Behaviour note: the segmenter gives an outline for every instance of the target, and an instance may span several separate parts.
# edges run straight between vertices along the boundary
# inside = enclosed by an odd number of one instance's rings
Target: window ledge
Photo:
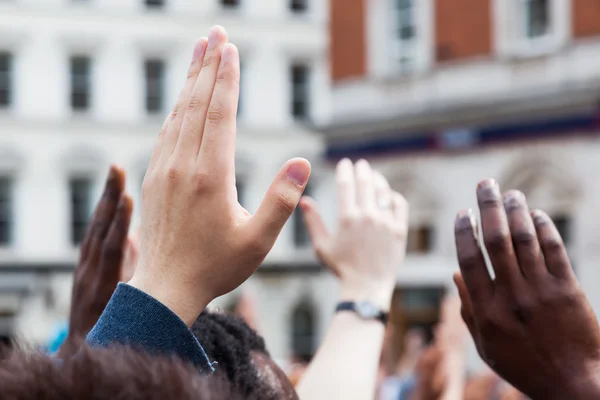
[[[561,49],[562,45],[557,35],[548,35],[543,37],[532,39],[525,39],[517,41],[507,52],[507,57],[518,59],[524,59],[542,57],[555,53]]]

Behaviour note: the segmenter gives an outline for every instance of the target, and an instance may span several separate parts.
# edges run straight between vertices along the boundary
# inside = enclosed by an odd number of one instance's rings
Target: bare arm
[[[367,161],[359,161],[354,169],[350,160],[342,160],[338,166],[337,178],[340,227],[335,235],[330,235],[326,230],[311,199],[306,198],[301,202],[314,246],[319,257],[340,279],[342,287],[340,301],[369,302],[381,310],[388,312],[398,269],[404,259],[405,247],[407,204],[401,195],[392,192],[383,176],[372,171]],[[384,336],[385,326],[380,321],[362,318],[354,312],[344,311],[335,314],[322,344],[299,384],[297,391],[300,399],[371,399],[375,393],[378,367]]]

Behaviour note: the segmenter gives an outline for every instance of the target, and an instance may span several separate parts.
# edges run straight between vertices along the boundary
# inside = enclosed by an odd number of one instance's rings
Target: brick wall
[[[600,0],[572,0],[573,30],[573,36],[576,38],[581,38],[600,35]]]
[[[457,60],[487,55],[491,55],[493,45],[492,40],[493,30],[491,9],[493,0],[435,0],[435,50],[436,58],[438,62]]]
[[[334,81],[338,81],[343,79],[361,77],[365,75],[367,63],[366,62],[367,46],[366,41],[367,37],[366,30],[366,0],[330,0],[330,34],[331,76]]]

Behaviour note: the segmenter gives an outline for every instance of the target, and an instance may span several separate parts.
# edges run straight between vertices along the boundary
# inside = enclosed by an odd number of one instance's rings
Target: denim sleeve
[[[149,295],[127,284],[119,283],[117,288],[95,326],[87,336],[87,341],[90,346],[97,346],[106,347],[112,344],[121,344],[140,348],[153,354],[174,354],[186,361],[192,362],[204,372],[214,372],[213,367],[199,342],[190,330],[180,318],[167,307]]]

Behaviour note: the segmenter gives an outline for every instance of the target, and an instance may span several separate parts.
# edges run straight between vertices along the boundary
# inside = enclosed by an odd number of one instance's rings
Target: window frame
[[[295,121],[305,122],[310,120],[311,112],[311,77],[312,73],[311,66],[305,62],[292,62],[289,67],[290,97],[290,114]],[[304,76],[304,81],[301,85],[296,80],[296,72],[299,70],[303,70]],[[297,111],[300,107],[303,111],[301,112]],[[299,97],[304,98],[299,102]],[[297,89],[300,86],[300,90]]]
[[[0,61],[1,61],[6,60],[6,69],[0,69],[0,93],[5,92],[6,102],[0,102],[0,109],[6,109],[10,108],[13,104],[14,99],[14,95],[15,61],[14,53],[10,51],[6,50],[0,50]],[[0,68],[3,64],[0,62]],[[1,95],[0,99],[2,99]]]
[[[149,115],[159,114],[163,112],[165,107],[167,68],[167,62],[163,59],[155,57],[144,58],[144,106],[145,112]],[[160,65],[158,76],[150,77],[149,74],[149,66],[155,66]],[[155,100],[157,106],[151,102]],[[153,104],[153,108],[149,106]]]
[[[88,224],[91,218],[93,210],[94,179],[88,176],[82,175],[73,175],[68,178],[69,208],[69,212],[70,218],[69,222],[70,234],[70,243],[74,246],[79,246],[84,239]],[[83,195],[78,198],[76,202],[75,196],[81,193],[76,193],[75,186],[82,183],[87,186]],[[86,215],[82,217],[83,213]]]
[[[0,177],[0,247],[9,247],[13,244],[14,238],[15,216],[15,178],[9,174],[2,174]],[[6,211],[6,215],[2,214]]]
[[[70,85],[69,90],[69,103],[71,111],[77,113],[85,113],[90,111],[92,107],[93,85],[93,79],[92,74],[93,62],[91,56],[83,54],[72,54],[69,58],[69,81]],[[84,61],[86,74],[78,73],[75,71],[76,67],[75,63],[78,61]],[[84,106],[76,105],[78,103],[77,96],[84,96]]]

